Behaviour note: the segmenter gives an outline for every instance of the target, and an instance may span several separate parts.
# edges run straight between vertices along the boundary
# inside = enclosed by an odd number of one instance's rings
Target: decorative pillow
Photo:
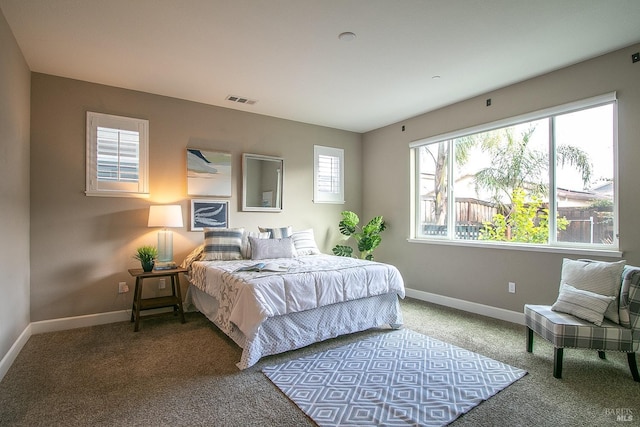
[[[619,324],[618,300],[620,293],[622,274],[626,261],[624,260],[616,262],[605,262],[581,259],[577,260],[564,259],[563,264],[560,284],[568,284],[578,289],[589,291],[601,295],[615,297],[614,302],[610,304],[605,314],[605,318]]]
[[[295,249],[292,238],[272,239],[260,239],[250,236],[249,241],[251,246],[252,258],[254,260],[278,258],[292,258],[296,256]]]
[[[242,237],[244,232],[244,228],[204,228],[204,260],[233,260],[242,259],[241,247],[242,245]]]
[[[270,232],[270,238],[273,239],[287,238],[292,236],[293,231],[291,225],[286,227],[275,228],[259,227],[260,232]]]
[[[270,232],[250,232],[246,231],[243,233],[242,246],[241,251],[243,259],[251,259],[251,246],[249,241],[249,237],[254,237],[260,239],[270,239]]]
[[[321,254],[320,250],[319,250],[315,241],[313,229],[306,229],[308,230],[297,231],[293,232],[292,237],[296,252],[298,256],[307,255],[316,255]]]
[[[585,290],[581,290],[566,284],[561,285],[558,298],[551,308],[551,310],[570,314],[593,323],[598,326],[601,326],[603,321],[605,312],[615,299],[613,296],[605,296]]]
[[[180,265],[181,268],[190,269],[191,264],[196,261],[198,261],[202,259],[204,255],[204,243],[197,247],[188,255],[187,256]]]

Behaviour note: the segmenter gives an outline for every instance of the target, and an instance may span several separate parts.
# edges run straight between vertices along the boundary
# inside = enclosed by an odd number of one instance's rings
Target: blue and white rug
[[[478,354],[406,329],[384,333],[341,347],[265,368],[262,372],[310,417],[320,426],[416,425],[423,426],[441,426],[447,424],[524,376],[528,372]]]

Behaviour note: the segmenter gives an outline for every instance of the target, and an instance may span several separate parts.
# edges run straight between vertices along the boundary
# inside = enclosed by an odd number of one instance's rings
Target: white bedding
[[[289,269],[286,273],[266,272],[252,272],[232,273],[239,267],[255,264],[256,260],[220,261],[198,261],[191,265],[190,280],[193,285],[216,299],[219,305],[213,321],[228,335],[236,326],[250,342],[264,321],[277,316],[304,311],[337,303],[391,293],[403,298],[405,294],[403,280],[398,270],[393,266],[375,262],[330,255],[312,255],[293,258],[262,260],[260,262],[272,262],[285,266]]]

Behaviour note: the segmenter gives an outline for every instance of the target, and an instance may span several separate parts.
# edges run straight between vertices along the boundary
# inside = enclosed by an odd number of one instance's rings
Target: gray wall
[[[639,187],[640,177],[640,63],[632,64],[631,54],[640,50],[640,44],[498,90],[365,134],[363,138],[363,203],[364,216],[384,215],[390,227],[375,258],[397,265],[404,277],[407,287],[440,295],[520,312],[524,303],[551,303],[556,299],[562,259],[581,255],[411,243],[407,242],[410,227],[409,154],[408,144],[412,141],[602,94],[613,91],[618,92],[620,220],[620,245],[629,264],[640,265],[640,230],[638,216],[640,209]],[[517,294],[507,293],[508,281],[516,281]],[[485,98],[493,98],[491,107],[485,107]]]
[[[337,227],[342,209],[361,210],[361,135],[353,133],[138,92],[35,73],[32,75],[31,144],[31,321],[35,321],[127,309],[131,306],[131,293],[117,294],[118,281],[127,281],[132,290],[134,283],[126,269],[140,266],[132,257],[137,245],[157,243],[156,230],[146,228],[149,204],[177,203],[182,205],[185,227],[174,231],[174,259],[179,261],[203,240],[202,232],[189,232],[189,199],[186,186],[186,147],[232,152],[233,169],[232,196],[230,200],[230,226],[257,231],[259,226],[276,227],[291,225],[295,229],[313,228],[320,248],[328,252],[340,237]],[[85,116],[86,110],[148,119],[150,128],[150,199],[85,197]],[[243,152],[284,157],[284,210],[280,213],[241,212],[241,156]],[[346,190],[346,205],[313,204],[313,144],[344,148],[347,163]]]
[[[29,324],[29,283],[30,279],[29,246],[29,160],[30,104],[30,71],[15,40],[2,12],[0,10],[0,240],[0,360],[4,357],[16,340]]]

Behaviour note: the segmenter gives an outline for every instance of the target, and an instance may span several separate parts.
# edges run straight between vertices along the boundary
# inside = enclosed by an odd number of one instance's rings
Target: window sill
[[[614,249],[576,247],[521,244],[480,241],[449,240],[445,239],[426,239],[410,238],[406,240],[410,243],[427,244],[484,248],[538,252],[554,253],[578,256],[593,256],[617,258],[622,258],[623,253],[621,251]]]
[[[147,193],[132,193],[128,192],[106,191],[85,191],[85,196],[112,197],[116,197],[139,198],[149,198],[151,194]]]

